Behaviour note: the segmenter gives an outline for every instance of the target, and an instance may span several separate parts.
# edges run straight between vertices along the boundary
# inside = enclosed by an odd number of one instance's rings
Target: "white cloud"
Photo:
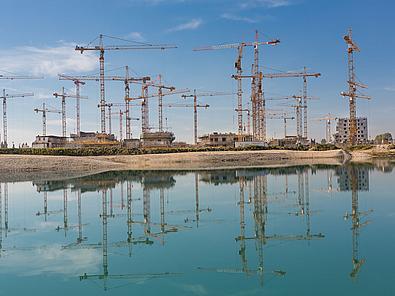
[[[174,32],[188,30],[194,30],[198,28],[202,25],[203,21],[200,19],[193,19],[189,21],[178,25],[174,27],[167,30],[167,32]]]
[[[269,8],[274,8],[288,6],[292,4],[290,0],[245,0],[239,5],[243,8],[266,7]]]
[[[229,13],[223,13],[221,16],[221,18],[232,21],[236,21],[249,23],[254,24],[254,23],[258,23],[264,19],[273,19],[273,17],[272,16],[256,17],[246,17],[233,14]]]
[[[384,90],[390,92],[395,92],[395,87],[391,86],[387,86],[389,87],[385,87]]]
[[[77,276],[87,272],[95,272],[99,271],[100,262],[100,251],[91,249],[62,250],[61,245],[52,245],[44,248],[40,248],[29,251],[10,250],[5,252],[5,254],[2,258],[2,269],[1,273],[17,273],[22,276],[32,276],[46,274],[58,274],[66,276]]]
[[[92,52],[85,52],[82,54],[74,50],[75,44],[67,43],[61,43],[59,46],[42,48],[30,46],[26,46],[0,51],[0,60],[1,70],[12,72],[27,73],[34,75],[50,76],[55,77],[58,73],[73,72],[83,72],[92,71],[96,69],[98,65],[98,61],[96,55]]]
[[[145,41],[145,39],[142,34],[141,32],[132,32],[128,34],[124,37],[127,39],[129,39],[135,41]]]

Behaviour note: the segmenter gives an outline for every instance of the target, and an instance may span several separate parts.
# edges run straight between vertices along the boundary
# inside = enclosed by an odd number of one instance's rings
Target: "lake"
[[[335,166],[302,166],[283,168],[275,168],[198,171],[117,171],[64,180],[42,180],[38,174],[34,181],[1,184],[0,220],[0,295],[248,295],[395,295],[395,288],[392,281],[395,277],[393,253],[395,249],[395,176],[393,165],[385,162],[375,164]]]

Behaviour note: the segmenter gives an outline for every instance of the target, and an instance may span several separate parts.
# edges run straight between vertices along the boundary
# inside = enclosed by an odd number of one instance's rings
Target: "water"
[[[0,295],[270,295],[394,295],[395,291],[392,281],[395,277],[393,253],[395,245],[394,221],[395,217],[395,180],[391,165],[384,163],[378,165],[331,167],[320,166],[265,169],[204,171],[192,172],[111,172],[80,178],[56,181],[36,181],[2,184],[1,212]]]

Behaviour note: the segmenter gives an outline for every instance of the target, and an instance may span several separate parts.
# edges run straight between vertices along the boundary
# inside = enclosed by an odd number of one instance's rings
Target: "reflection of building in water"
[[[338,182],[340,192],[341,191],[351,191],[354,185],[355,187],[356,185],[356,190],[361,191],[369,191],[369,168],[360,166],[362,167],[358,167],[353,174],[354,175],[350,174],[349,167],[341,167],[335,170],[338,177]],[[353,185],[352,182],[356,182]],[[356,179],[351,179],[354,178]]]
[[[211,171],[204,171],[200,173],[199,172],[201,182],[217,185],[224,184],[235,184],[238,182],[238,178],[236,174],[236,171],[230,170],[215,170]]]

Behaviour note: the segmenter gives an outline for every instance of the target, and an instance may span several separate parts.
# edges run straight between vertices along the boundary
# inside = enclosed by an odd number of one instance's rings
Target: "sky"
[[[42,106],[44,100],[49,108],[60,109],[60,101],[51,95],[64,86],[69,93],[75,92],[72,81],[59,81],[57,74],[86,75],[97,75],[99,65],[97,53],[85,51],[82,55],[74,50],[75,45],[86,45],[100,34],[153,44],[175,44],[178,48],[161,51],[137,50],[105,52],[106,75],[124,75],[123,67],[129,65],[132,75],[157,77],[160,73],[165,83],[180,89],[190,88],[205,91],[236,92],[236,82],[231,78],[237,53],[235,49],[195,52],[195,47],[253,40],[255,30],[259,31],[261,40],[281,39],[279,46],[260,46],[260,68],[265,73],[299,71],[305,66],[311,71],[321,73],[322,77],[309,79],[308,94],[319,99],[309,101],[309,119],[321,118],[330,112],[335,118],[348,116],[348,101],[340,96],[340,92],[347,90],[347,61],[346,46],[343,37],[351,26],[354,39],[362,50],[355,57],[357,79],[369,86],[364,93],[372,97],[371,101],[357,100],[357,115],[368,117],[370,137],[385,132],[395,133],[393,119],[395,112],[395,59],[393,53],[395,46],[393,10],[395,3],[389,0],[344,1],[304,0],[120,0],[105,1],[15,0],[2,3],[2,16],[0,52],[0,75],[33,75],[44,76],[39,80],[0,80],[0,89],[7,88],[7,93],[34,92],[35,97],[8,99],[8,144],[31,143],[42,130],[41,114],[34,113],[32,109]],[[199,110],[199,135],[213,131],[232,132],[237,131],[236,95],[199,98],[200,103],[209,104],[211,108]],[[164,113],[166,127],[175,133],[177,141],[193,142],[193,108],[165,108]],[[80,92],[89,98],[81,102],[81,127],[83,131],[98,131],[100,127],[98,104],[99,100],[99,83],[89,81]],[[301,94],[302,82],[301,78],[264,79],[264,91],[267,98]],[[109,102],[123,103],[123,82],[106,82],[106,97]],[[75,99],[67,99],[67,133],[75,133]],[[319,140],[325,137],[325,122],[312,120],[309,125],[309,133],[312,138]],[[48,115],[47,134],[61,135],[60,115],[52,113]],[[283,137],[283,124],[280,119],[268,120],[267,133],[269,137]],[[157,100],[153,97],[150,101],[150,124],[154,129],[158,127]],[[244,73],[249,75],[253,59],[253,48],[245,48],[243,62]],[[294,110],[284,105],[291,102],[267,101],[267,108],[287,111],[292,117]],[[165,97],[165,103],[193,103],[175,95]],[[249,97],[250,82],[243,80],[245,107]],[[141,128],[140,122],[133,121],[133,137],[139,137]],[[114,115],[112,123],[114,133],[118,136],[119,119]],[[104,39],[107,45],[129,44],[120,40]],[[133,106],[132,117],[140,117],[140,107]],[[294,121],[288,125],[288,134],[296,134]],[[132,96],[140,95],[141,89],[132,85]]]

